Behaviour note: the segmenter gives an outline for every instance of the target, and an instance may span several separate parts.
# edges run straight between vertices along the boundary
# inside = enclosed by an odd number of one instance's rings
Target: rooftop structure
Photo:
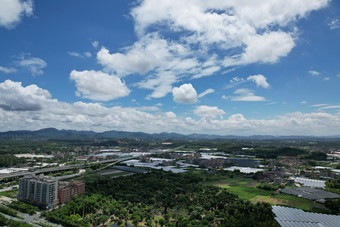
[[[297,177],[296,179],[295,177],[295,182],[302,184],[304,185],[302,186],[317,188],[324,188],[325,186],[325,181],[321,180],[318,180],[306,178]]]
[[[281,227],[288,227],[295,226],[308,227],[312,226],[319,227],[338,227],[340,222],[340,215],[332,215],[317,213],[306,212],[300,209],[286,207],[278,206],[272,206],[272,210],[275,215],[275,219]]]
[[[34,175],[28,175],[23,177],[19,179],[19,189],[18,200],[26,202],[40,206],[40,207],[49,209],[57,205],[58,203],[57,195],[58,181],[57,179],[50,177],[46,177],[42,174],[38,176]]]
[[[332,198],[332,199],[336,198],[340,198],[340,195],[330,192],[323,190],[306,187],[300,187],[296,188],[286,188],[280,191],[287,194],[289,194],[294,195],[311,200],[317,200],[321,201],[327,198]]]
[[[251,173],[262,172],[265,170],[263,169],[257,168],[243,167],[231,166],[233,167],[225,168],[223,169],[226,170],[231,171],[238,170],[242,173]]]
[[[141,169],[132,167],[124,166],[113,166],[112,169],[115,169],[128,172],[137,173],[146,173],[149,171]]]

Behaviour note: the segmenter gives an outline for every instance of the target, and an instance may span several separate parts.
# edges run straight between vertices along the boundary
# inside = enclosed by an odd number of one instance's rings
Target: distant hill
[[[47,128],[34,131],[24,130],[14,131],[0,132],[0,139],[19,140],[82,140],[105,139],[120,139],[124,138],[131,139],[148,139],[165,140],[169,139],[180,140],[206,140],[221,139],[242,140],[246,139],[251,140],[255,140],[292,139],[339,139],[340,136],[330,137],[319,137],[297,136],[271,136],[265,135],[243,136],[228,135],[224,136],[217,135],[199,134],[195,134],[185,135],[177,133],[168,133],[164,132],[151,134],[142,132],[136,132],[116,131],[114,130],[97,133],[98,132],[88,131],[64,130],[60,130],[53,128]]]

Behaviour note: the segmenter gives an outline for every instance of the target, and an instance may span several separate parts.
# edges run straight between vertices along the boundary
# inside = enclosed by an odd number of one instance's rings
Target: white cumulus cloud
[[[50,93],[46,90],[40,88],[35,85],[31,85],[24,87],[22,86],[21,82],[16,82],[9,80],[7,80],[0,84],[0,108],[4,110],[11,111],[36,111],[42,109],[42,102],[46,101],[51,97]]]
[[[269,83],[267,82],[267,78],[264,76],[260,74],[258,75],[249,76],[247,79],[249,81],[253,81],[257,84],[256,85],[264,88],[268,88],[269,87]]]
[[[103,66],[105,71],[114,73],[120,77],[138,73],[142,78],[137,87],[153,90],[146,98],[162,98],[170,92],[174,83],[187,79],[197,79],[207,76],[215,75],[220,72],[227,73],[233,70],[233,66],[242,66],[250,64],[265,63],[273,64],[277,62],[283,57],[287,56],[295,46],[299,33],[295,22],[307,16],[309,12],[320,9],[328,5],[329,0],[279,0],[275,1],[269,0],[244,1],[224,0],[189,0],[185,1],[179,0],[142,0],[132,9],[131,14],[135,24],[135,29],[138,39],[134,44],[123,48],[117,52],[112,52],[107,48],[103,47],[97,54],[97,60]]]
[[[225,112],[221,109],[215,106],[211,106],[201,105],[203,106],[199,106],[195,109],[194,110],[194,114],[200,117],[207,118],[216,118],[218,116],[225,114]]]
[[[0,26],[2,26],[6,28],[12,28],[21,21],[21,20],[24,15],[29,16],[33,15],[33,1],[31,0],[24,1],[22,0],[0,0]]]
[[[86,71],[79,71],[73,70],[70,74],[70,79],[74,80],[76,84],[77,90],[77,95],[86,98],[93,100],[102,101],[107,101],[115,99],[129,95],[130,91],[120,79],[119,77],[98,71],[92,71],[94,70],[89,71],[85,70]]]
[[[169,132],[188,133],[203,133],[225,135],[314,135],[320,136],[335,135],[339,134],[340,122],[340,113],[333,114],[321,112],[313,113],[305,113],[297,112],[276,116],[270,119],[248,119],[240,113],[233,114],[222,119],[215,117],[224,115],[224,111],[216,107],[200,107],[196,108],[196,113],[202,118],[195,120],[190,117],[183,118],[172,112],[161,112],[161,110],[153,113],[143,112],[143,107],[139,108],[126,108],[118,106],[108,107],[98,103],[88,103],[80,102],[70,103],[62,102],[52,98],[48,91],[35,85],[24,86],[19,82],[15,82],[8,80],[0,83],[0,123],[2,131],[15,130],[34,130],[49,127],[54,127],[60,129],[87,130],[90,128],[95,131],[117,130],[128,131],[142,131],[150,133]],[[327,109],[339,109],[340,105],[333,105],[331,106],[323,106]],[[154,108],[144,108],[149,111],[157,110]]]
[[[172,90],[173,97],[173,101],[178,103],[191,104],[196,102],[197,100],[197,93],[193,86],[189,83],[190,84],[184,84],[179,87],[174,87]]]

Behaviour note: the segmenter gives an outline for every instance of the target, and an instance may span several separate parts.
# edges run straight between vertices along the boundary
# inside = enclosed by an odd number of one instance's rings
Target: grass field
[[[228,186],[232,187],[233,186],[246,186],[255,187],[257,183],[258,182],[250,178],[236,177],[232,178],[224,178],[212,181],[205,182],[207,183],[205,184],[218,186],[220,187],[227,188]]]
[[[265,196],[267,196],[271,194],[272,192],[247,186],[234,186],[226,189],[234,194],[238,195],[240,199],[247,200],[249,200],[258,195]]]
[[[238,195],[240,199],[247,200],[253,203],[261,202],[265,202],[274,205],[283,205],[297,208],[302,209],[307,211],[311,211],[311,207],[314,202],[303,198],[301,198],[296,196],[283,194],[281,193],[277,194],[271,191],[268,191],[256,188],[257,181],[247,178],[238,177],[236,178],[228,178],[210,181],[205,184],[217,186],[226,189],[232,193]]]
[[[283,205],[297,208],[302,209],[307,211],[311,211],[311,206],[312,208],[313,201],[305,199],[290,195],[283,194],[279,193],[281,194],[265,196],[259,195],[258,195],[250,199],[250,201],[254,203],[261,202],[266,202],[272,205]]]

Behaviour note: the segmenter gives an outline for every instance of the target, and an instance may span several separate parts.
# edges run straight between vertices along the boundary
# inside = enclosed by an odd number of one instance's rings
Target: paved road
[[[0,174],[0,180],[3,179],[15,177],[21,177],[32,173],[37,175],[39,174],[51,172],[55,172],[68,170],[75,169],[85,168],[90,165],[93,164],[101,164],[108,163],[112,162],[117,163],[131,159],[137,158],[140,156],[136,156],[132,157],[122,158],[108,160],[104,160],[96,162],[93,162],[85,164],[73,165],[67,166],[55,167],[45,168],[39,169],[33,172],[29,171],[23,171],[5,174]]]
[[[0,192],[9,191],[9,190],[13,190],[12,186],[13,187],[17,187],[18,189],[18,185],[14,185],[9,187],[1,189],[0,188]]]
[[[37,214],[29,215],[29,214],[18,211],[18,216],[22,218],[23,218],[23,220],[18,218],[7,215],[3,213],[0,214],[4,215],[7,219],[10,219],[21,222],[24,222],[34,226],[40,227],[42,226],[37,224],[39,223],[43,223],[49,226],[63,227],[61,226],[63,225],[59,225],[52,223],[41,217],[39,211]],[[1,201],[0,204],[3,206],[5,206]]]

